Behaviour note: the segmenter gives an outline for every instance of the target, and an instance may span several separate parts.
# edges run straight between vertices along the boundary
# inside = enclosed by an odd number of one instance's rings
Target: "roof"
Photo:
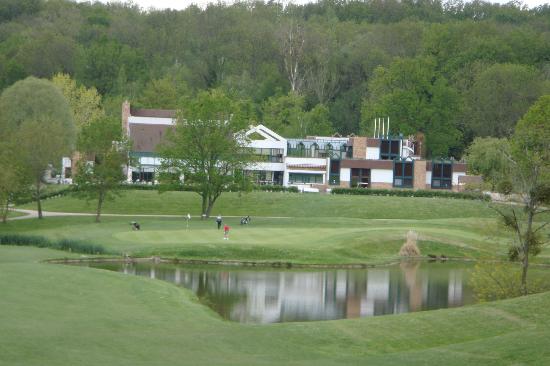
[[[130,114],[131,116],[142,117],[165,118],[175,118],[176,116],[176,110],[153,109],[141,109],[131,108],[130,110]]]
[[[155,152],[158,144],[163,141],[167,130],[172,126],[164,125],[131,124],[130,123],[129,130],[129,136],[133,143],[133,148],[131,149],[135,152]]]

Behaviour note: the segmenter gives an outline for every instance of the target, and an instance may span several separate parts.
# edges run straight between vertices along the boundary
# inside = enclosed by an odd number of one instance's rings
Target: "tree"
[[[145,108],[151,108],[176,109],[180,101],[188,91],[184,81],[180,80],[174,80],[165,76],[164,78],[160,79],[151,80],[143,89],[137,103]]]
[[[389,116],[391,121],[391,130],[394,134],[400,132],[406,135],[421,132],[425,132],[428,154],[435,157],[452,155],[459,145],[461,133],[456,123],[459,107],[459,96],[455,89],[448,85],[447,80],[437,71],[435,59],[428,57],[419,57],[412,59],[397,59],[387,68],[379,67],[369,85],[369,93],[362,109],[363,132],[368,134],[372,133],[373,118]]]
[[[101,108],[101,97],[95,88],[87,88],[81,85],[77,85],[76,81],[66,74],[56,74],[52,79],[52,81],[59,89],[65,97],[68,102],[71,109],[73,120],[78,131],[85,125],[103,116],[104,112]]]
[[[46,80],[30,77],[16,83],[4,91],[0,97],[0,141],[9,141],[17,143],[17,161],[21,162],[33,182],[36,201],[37,199],[38,217],[42,219],[42,212],[40,196],[43,184],[45,172],[49,165],[58,165],[62,157],[72,151],[75,133],[74,125],[67,102],[57,87],[52,83]]]
[[[305,111],[305,100],[303,96],[291,92],[287,95],[269,98],[263,105],[263,118],[265,125],[284,136],[299,137],[305,137],[309,135],[332,135],[333,129],[329,119],[329,112],[327,107],[321,104],[317,105],[310,111]]]
[[[467,123],[476,136],[509,137],[513,133],[515,124],[533,103],[543,94],[544,82],[535,68],[530,66],[510,64],[494,64],[479,74],[476,78],[472,87],[468,92],[466,118]]]
[[[164,173],[162,179],[167,176],[184,178],[184,184],[194,188],[202,199],[202,213],[205,217],[209,217],[214,204],[226,188],[235,183],[239,183],[235,173],[244,170],[252,158],[250,151],[246,147],[246,140],[241,134],[247,123],[247,111],[246,105],[233,101],[219,90],[199,92],[196,98],[186,100],[178,113],[175,129],[167,134],[167,140],[160,148],[160,154],[163,159],[161,169]]]
[[[522,265],[521,282],[521,288],[524,295],[528,293],[527,276],[529,265],[529,255],[535,256],[539,253],[544,242],[542,238],[541,231],[550,221],[543,222],[539,221],[535,222],[535,217],[548,210],[541,206],[550,203],[550,95],[539,98],[518,123],[511,141],[511,152],[509,156],[511,163],[511,176],[514,189],[522,198],[523,204],[522,211],[518,210],[512,206],[510,211],[496,210],[501,214],[504,224],[513,231],[516,237],[515,243],[510,249],[510,258],[521,261]]]
[[[3,174],[0,174],[0,217],[3,223],[7,223],[7,217],[9,210],[9,206],[17,196],[24,195],[28,193],[31,182],[29,180],[29,174],[25,170],[25,166],[17,158],[16,148],[13,143],[5,142],[0,144],[0,170]]]
[[[74,179],[79,195],[88,200],[97,199],[96,222],[100,222],[101,211],[104,202],[115,198],[121,185],[126,179],[123,168],[128,165],[128,157],[130,146],[128,142],[123,136],[121,127],[117,118],[102,117],[92,122],[84,125],[78,137],[77,148],[84,156],[93,157],[93,162],[82,158],[78,163],[78,168]]]
[[[510,146],[508,140],[489,137],[485,138],[477,137],[468,148],[466,158],[468,164],[468,168],[472,173],[482,175],[484,180],[490,184],[493,191],[498,184],[510,174],[510,164],[507,158],[510,151]]]
[[[285,72],[289,81],[292,92],[299,92],[304,78],[303,71],[303,60],[305,39],[303,26],[293,19],[290,19],[289,21],[282,24],[280,31],[280,36],[281,52]]]

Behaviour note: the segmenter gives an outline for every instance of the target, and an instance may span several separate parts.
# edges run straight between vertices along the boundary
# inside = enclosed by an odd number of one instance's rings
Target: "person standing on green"
[[[222,219],[221,215],[218,215],[216,219],[217,227],[219,231],[220,227],[221,229]]]

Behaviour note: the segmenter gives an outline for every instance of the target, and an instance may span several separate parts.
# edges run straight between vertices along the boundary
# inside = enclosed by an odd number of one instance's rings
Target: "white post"
[[[389,135],[390,133],[390,120],[388,115],[387,119],[388,117],[388,128],[387,129]]]
[[[385,138],[385,123],[383,119],[382,120],[382,137]]]
[[[374,120],[373,138],[376,138],[376,117]]]

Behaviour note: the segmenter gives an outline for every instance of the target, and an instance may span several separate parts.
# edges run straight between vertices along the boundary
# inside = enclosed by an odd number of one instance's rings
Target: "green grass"
[[[7,365],[214,365],[507,365],[542,365],[550,363],[550,293],[469,307],[368,318],[319,322],[255,325],[239,324],[221,320],[214,312],[199,303],[191,292],[165,282],[88,268],[37,263],[42,259],[68,255],[48,249],[13,247],[0,247],[0,325],[0,365]]]
[[[26,247],[0,246],[0,365],[146,365],[150,364],[209,365],[496,365],[550,364],[550,354],[546,341],[550,338],[550,293],[468,307],[370,318],[317,322],[250,325],[225,321],[207,307],[200,304],[191,292],[164,282],[84,267],[45,264],[38,261],[49,258],[80,257],[73,253]],[[213,214],[253,216],[251,226],[239,226],[237,217],[224,219],[232,228],[229,241],[224,241],[213,220],[202,221],[194,217],[187,230],[184,218],[139,217],[104,217],[102,223],[95,224],[92,217],[55,217],[8,222],[0,227],[0,234],[37,235],[53,241],[67,239],[99,244],[109,251],[139,256],[160,255],[165,257],[305,263],[380,263],[394,260],[408,230],[419,232],[421,253],[471,258],[504,258],[511,237],[497,225],[495,213],[485,202],[432,198],[367,197],[254,192],[246,195],[223,194]],[[185,192],[158,193],[147,191],[126,191],[119,200],[107,204],[105,212],[125,214],[199,214],[199,200],[197,194]],[[72,197],[47,199],[44,203],[44,210],[72,212],[93,212],[93,206]],[[142,231],[131,231],[129,221],[140,221]],[[550,262],[550,254],[546,248],[538,259],[543,262]]]
[[[217,201],[212,214],[233,215],[306,217],[333,217],[390,219],[468,218],[475,217],[495,217],[495,212],[489,208],[487,202],[437,198],[416,198],[332,195],[288,193],[251,192],[246,194],[224,193]],[[132,214],[149,214],[200,215],[200,197],[194,192],[168,192],[160,194],[155,191],[124,190],[122,196],[114,201],[104,203],[104,213]],[[95,202],[88,203],[71,195],[52,198],[43,201],[43,209],[47,211],[68,212],[95,212]],[[36,209],[35,204],[31,203],[21,206],[21,208]]]
[[[95,224],[92,217],[53,217],[42,220],[23,220],[0,226],[0,234],[9,233],[42,236],[54,241],[69,239],[101,245],[109,252],[139,256],[159,255],[165,257],[176,257],[194,259],[205,259],[261,261],[278,261],[298,263],[377,263],[395,260],[408,230],[415,230],[420,236],[420,248],[423,254],[445,255],[451,257],[485,258],[506,254],[507,241],[497,230],[492,219],[379,220],[342,218],[254,218],[249,226],[240,226],[237,218],[226,218],[225,222],[231,226],[230,241],[223,241],[223,232],[217,229],[213,219],[205,221],[197,219],[191,220],[189,229],[182,218],[104,217],[102,223]],[[129,222],[134,219],[140,222],[142,230],[132,231]]]

